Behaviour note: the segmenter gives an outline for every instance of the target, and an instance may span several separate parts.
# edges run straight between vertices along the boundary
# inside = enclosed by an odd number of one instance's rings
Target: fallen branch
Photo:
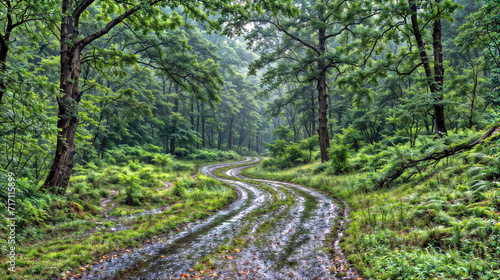
[[[432,161],[428,165],[436,163],[445,158],[456,154],[473,148],[477,145],[482,143],[491,137],[496,135],[500,133],[500,126],[496,125],[487,130],[483,135],[474,141],[470,143],[465,143],[453,146],[445,149],[441,151],[432,153],[425,157],[415,160],[409,160],[401,162],[399,167],[388,176],[387,176],[379,181],[380,187],[384,187],[390,184],[404,173],[406,169],[416,167],[423,162]]]

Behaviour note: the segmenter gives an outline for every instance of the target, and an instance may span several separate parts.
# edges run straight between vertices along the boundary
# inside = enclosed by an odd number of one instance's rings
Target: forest
[[[0,254],[1,264],[0,279],[432,279],[500,279],[500,0],[260,0],[238,1],[214,0],[0,0]]]

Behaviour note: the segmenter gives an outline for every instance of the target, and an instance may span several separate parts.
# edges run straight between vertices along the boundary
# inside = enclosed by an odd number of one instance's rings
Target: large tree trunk
[[[12,25],[12,21],[10,16],[9,14],[7,22],[7,25],[5,29],[5,34],[2,36],[0,36],[0,73],[5,73],[7,68],[6,64],[9,50],[9,45],[10,35],[13,29]],[[1,103],[4,93],[6,90],[6,85],[3,78],[1,79],[0,80],[0,103]]]
[[[80,40],[79,39],[79,22],[80,16],[94,1],[89,0],[76,3],[70,0],[63,0],[61,6],[63,18],[61,22],[60,35],[60,57],[61,61],[60,88],[62,96],[57,97],[58,107],[58,128],[57,143],[55,155],[50,171],[42,188],[50,191],[53,193],[64,194],[67,188],[74,164],[75,146],[75,136],[78,123],[78,103],[80,102],[82,94],[79,89],[79,81],[81,70],[81,53],[84,47],[90,43],[106,34],[115,26],[134,13],[139,10],[142,6],[138,5],[126,11],[121,15],[116,17],[100,30]],[[161,0],[150,2],[150,4],[155,4]]]
[[[76,153],[75,146],[75,136],[78,123],[78,104],[81,98],[81,93],[79,90],[79,77],[81,70],[81,57],[80,59],[81,49],[77,46],[68,48],[67,40],[62,37],[61,44],[61,65],[60,86],[63,96],[57,98],[58,106],[58,118],[57,127],[59,132],[57,136],[57,143],[55,156],[49,173],[44,184],[44,188],[49,189],[53,193],[64,194],[68,185],[74,164],[73,158]],[[67,32],[68,25],[63,22],[61,33]],[[70,21],[66,17],[65,20]]]
[[[175,143],[175,139],[172,138],[170,141],[170,152],[169,152],[172,156],[175,152],[176,147]]]
[[[430,64],[429,58],[426,51],[425,43],[422,37],[422,34],[418,22],[418,9],[416,0],[408,0],[409,5],[411,12],[411,22],[414,36],[416,40],[422,65],[424,68],[429,87],[431,92],[438,103],[443,99],[443,89],[444,73],[443,58],[441,36],[441,22],[439,19],[435,20],[433,30],[434,69],[435,72],[433,76]],[[433,105],[434,113],[434,118],[437,132],[439,135],[443,135],[447,134],[445,122],[444,106],[440,104]]]
[[[7,67],[6,66],[7,57],[9,48],[8,47],[8,46],[5,42],[4,44],[4,40],[0,40],[0,73],[5,73]],[[6,86],[4,82],[4,79],[0,79],[0,103],[1,103],[4,93],[6,90]]]
[[[320,72],[320,76],[317,83],[318,96],[319,106],[318,129],[319,140],[320,148],[321,161],[325,162],[329,160],[328,153],[328,148],[330,147],[328,131],[327,122],[327,109],[328,105],[326,87],[326,67],[324,58],[320,58],[318,61],[318,69]],[[325,54],[326,46],[325,29],[319,29],[319,46],[321,54]]]
[[[442,41],[441,40],[442,36],[441,19],[434,20],[433,31],[433,40],[434,62],[434,81],[436,85],[435,97],[436,101],[443,101],[444,76],[443,53]],[[445,123],[445,119],[444,106],[441,104],[435,104],[434,107],[434,113],[436,121],[436,125],[437,131],[439,135],[443,135],[447,134],[447,131]]]

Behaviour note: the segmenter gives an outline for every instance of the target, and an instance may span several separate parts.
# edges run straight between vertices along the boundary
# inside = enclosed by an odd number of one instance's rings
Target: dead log
[[[387,176],[381,179],[379,182],[380,187],[385,187],[389,186],[392,182],[401,176],[408,168],[412,168],[417,166],[423,162],[429,162],[427,165],[438,163],[442,159],[473,148],[477,145],[482,143],[500,133],[500,126],[496,125],[487,130],[482,136],[475,140],[469,143],[464,143],[449,147],[441,151],[432,153],[429,155],[419,159],[415,160],[405,160],[399,163],[399,166]]]

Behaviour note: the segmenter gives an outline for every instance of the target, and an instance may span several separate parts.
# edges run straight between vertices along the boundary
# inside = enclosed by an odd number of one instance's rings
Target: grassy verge
[[[352,209],[350,216],[352,222],[347,230],[341,245],[350,262],[354,266],[368,279],[500,279],[500,230],[499,215],[500,210],[499,171],[498,161],[500,154],[499,141],[476,147],[474,151],[444,160],[433,166],[397,180],[390,188],[378,188],[370,183],[370,178],[374,173],[354,171],[341,175],[333,173],[327,164],[315,163],[282,170],[259,167],[250,168],[243,172],[245,176],[297,183],[328,192],[335,197],[345,200]]]
[[[2,253],[2,269],[0,279],[46,279],[50,277],[65,277],[74,276],[89,270],[96,261],[107,260],[145,244],[160,240],[171,232],[181,230],[186,223],[206,218],[224,207],[236,199],[237,193],[231,188],[214,179],[198,174],[195,181],[191,177],[201,160],[181,161],[176,159],[169,166],[133,161],[125,165],[96,166],[91,163],[84,168],[77,168],[76,173],[72,178],[66,196],[41,195],[39,199],[45,201],[47,206],[41,219],[23,231],[24,237],[20,243],[16,244],[16,272],[8,271],[7,256]],[[156,208],[159,213],[152,215],[132,215]],[[172,181],[173,186],[164,184]]]

